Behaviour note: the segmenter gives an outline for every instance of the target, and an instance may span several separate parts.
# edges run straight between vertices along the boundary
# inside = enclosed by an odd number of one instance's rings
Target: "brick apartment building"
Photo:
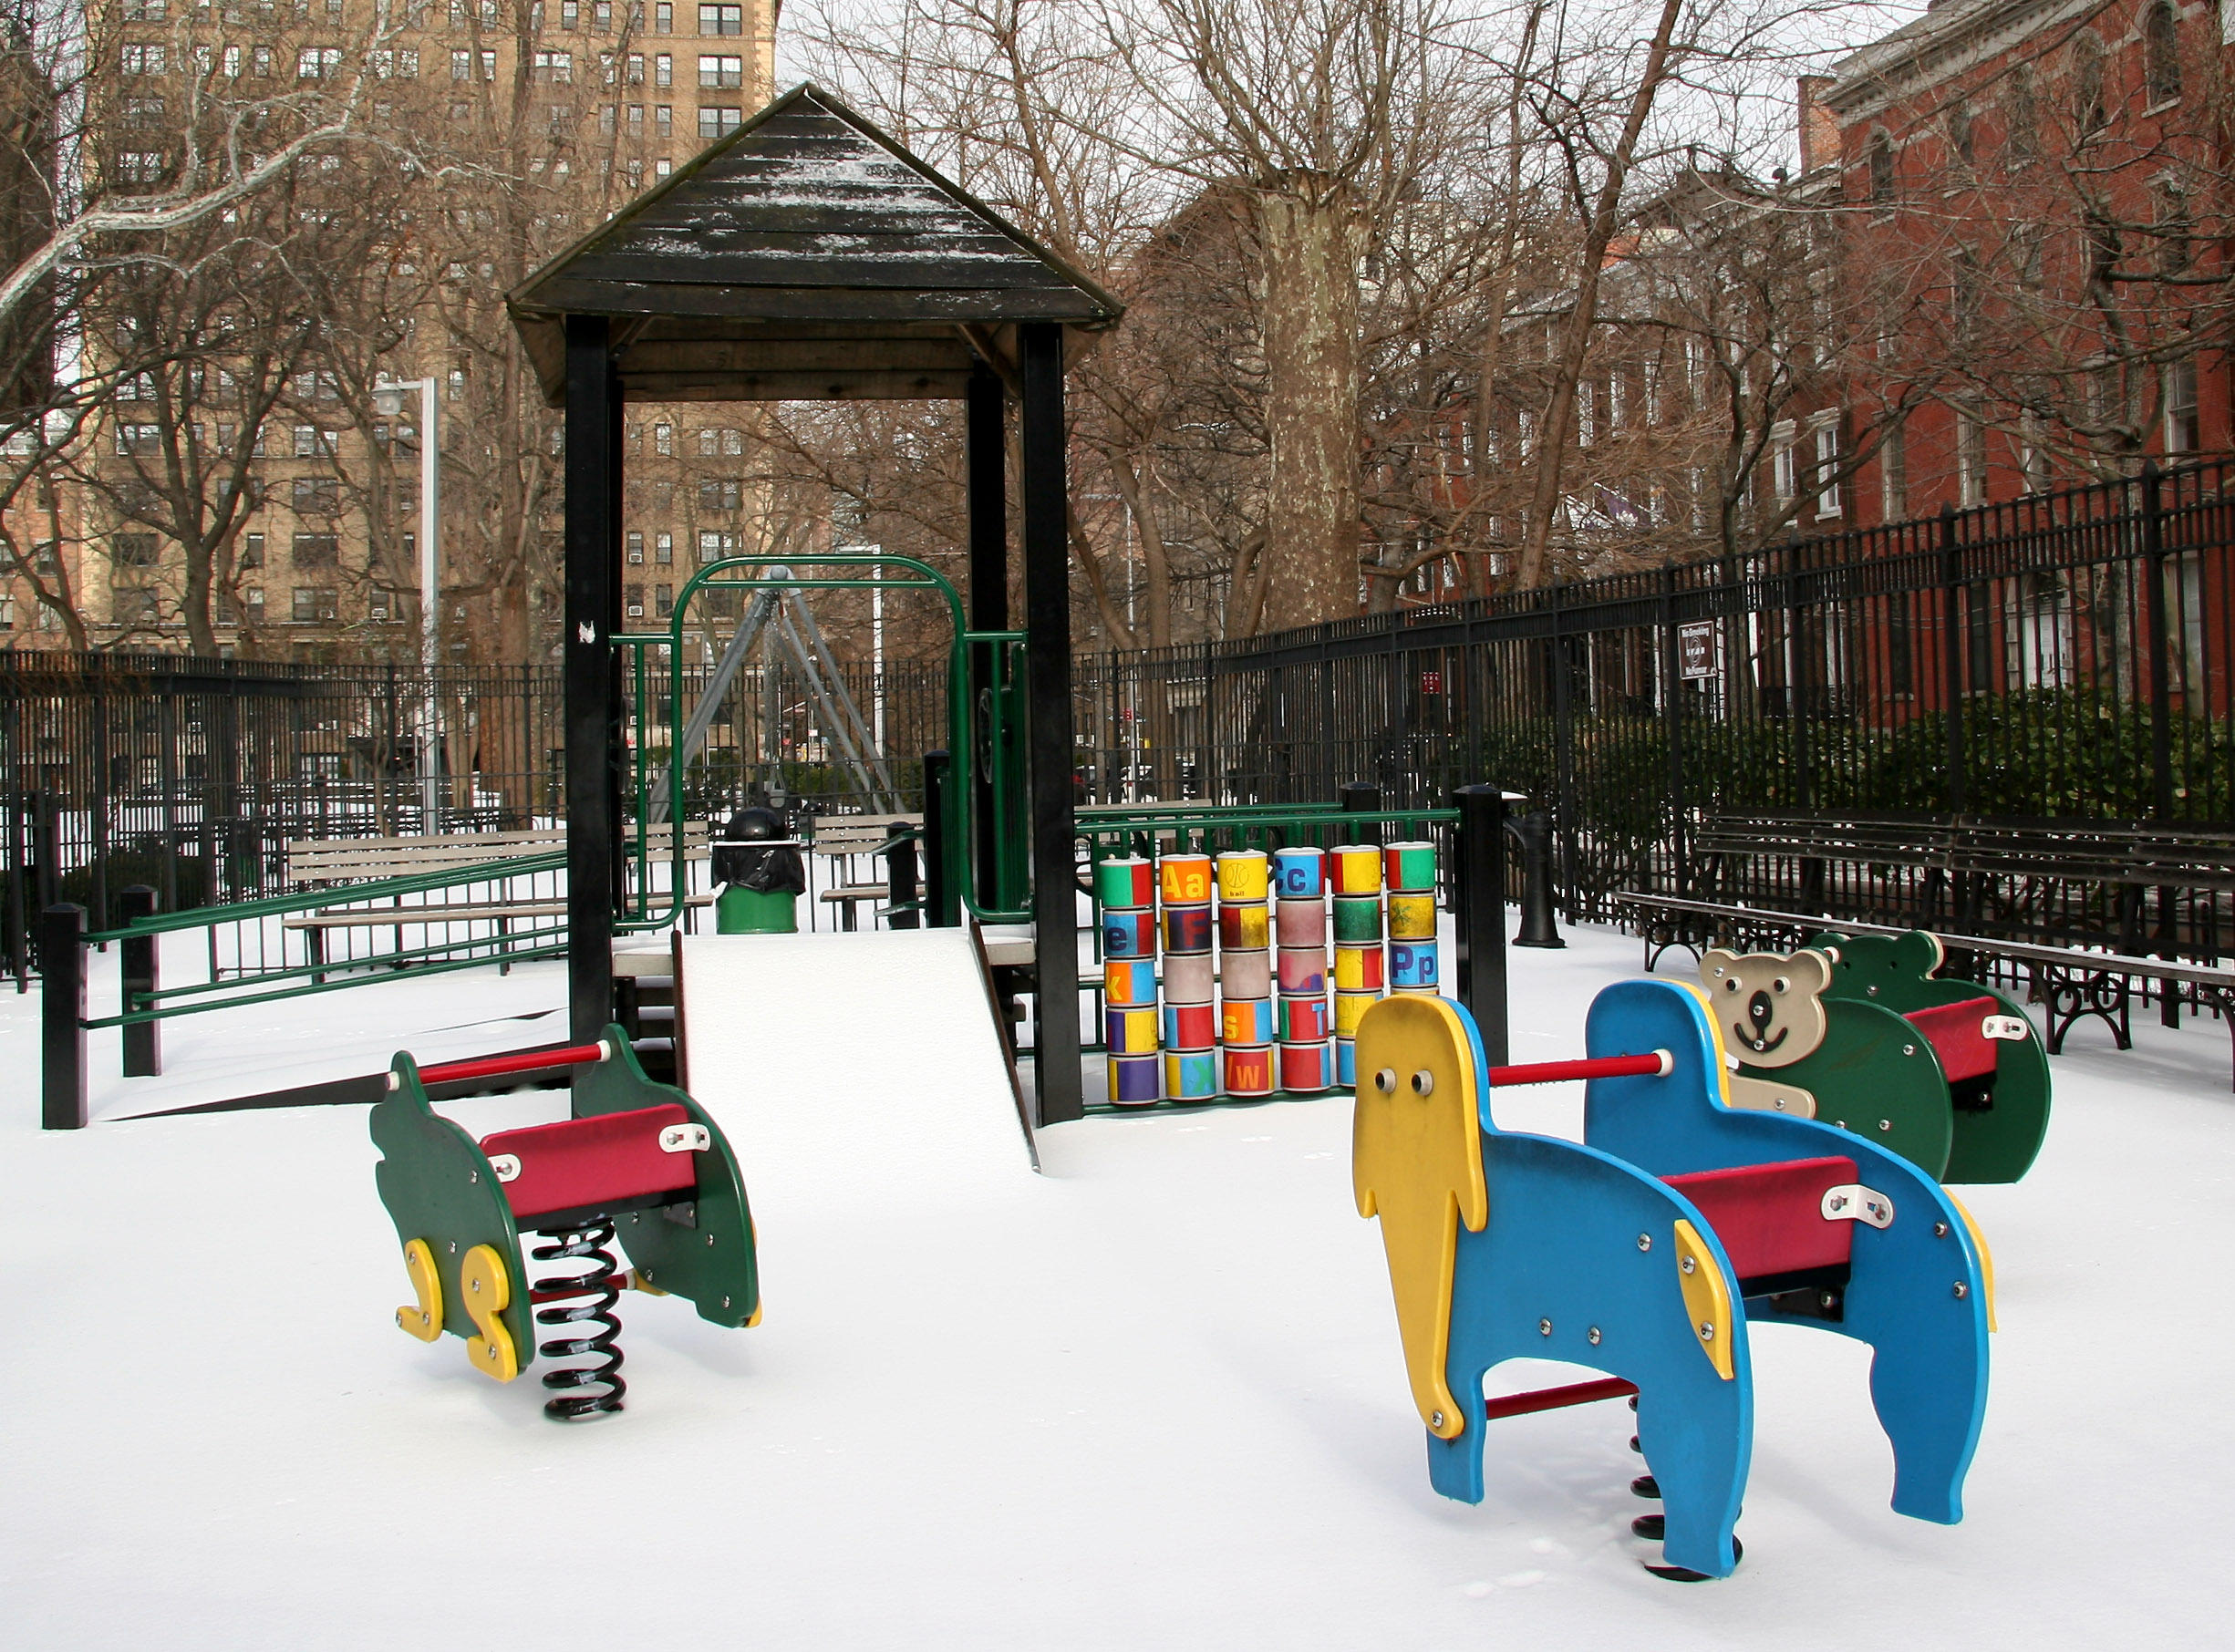
[[[416,657],[418,431],[371,405],[376,380],[436,378],[440,400],[444,654],[450,660],[514,661],[539,656],[554,614],[560,501],[555,423],[516,367],[502,296],[522,276],[735,126],[771,95],[778,0],[409,0],[376,41],[372,0],[111,0],[86,15],[94,59],[86,151],[113,191],[171,184],[195,122],[363,73],[358,145],[336,184],[314,157],[288,182],[284,219],[293,253],[354,263],[318,273],[356,332],[336,331],[266,386],[247,359],[208,349],[129,377],[58,467],[78,480],[20,493],[7,525],[35,567],[63,573],[92,645],[180,649],[191,560],[169,527],[194,501],[245,500],[204,556],[217,650],[280,658]],[[631,621],[663,619],[695,563],[749,543],[755,496],[745,410],[631,406],[625,596]],[[0,647],[67,647],[70,637],[26,582],[0,566]],[[138,346],[130,315],[104,316],[79,340],[78,371],[110,373]],[[243,267],[241,302],[253,307],[254,270]]]

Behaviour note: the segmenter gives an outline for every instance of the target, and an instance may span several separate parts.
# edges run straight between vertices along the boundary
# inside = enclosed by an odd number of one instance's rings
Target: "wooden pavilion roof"
[[[572,315],[609,316],[625,396],[631,399],[678,401],[958,398],[976,356],[1019,322],[1054,322],[1081,336],[1113,325],[1123,307],[1088,278],[821,88],[801,84],[535,273],[509,295],[509,308],[548,401],[564,402],[564,319]]]

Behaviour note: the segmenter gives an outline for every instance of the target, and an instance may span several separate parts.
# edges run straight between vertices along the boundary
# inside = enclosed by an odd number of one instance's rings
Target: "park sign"
[[[1681,624],[1677,629],[1681,676],[1685,680],[1712,680],[1719,675],[1721,661],[1716,625],[1712,619]]]

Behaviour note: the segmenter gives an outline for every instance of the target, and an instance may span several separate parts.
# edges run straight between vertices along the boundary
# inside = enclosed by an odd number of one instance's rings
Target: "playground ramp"
[[[746,1171],[756,1216],[764,1226],[790,1202],[840,1195],[885,1207],[978,1203],[1028,1180],[1035,1165],[976,946],[967,929],[683,937],[681,990],[688,1089],[726,1131]]]

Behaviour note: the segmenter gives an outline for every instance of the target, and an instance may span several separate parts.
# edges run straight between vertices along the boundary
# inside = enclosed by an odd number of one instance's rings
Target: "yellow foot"
[[[419,1339],[432,1343],[442,1332],[444,1321],[440,1283],[429,1245],[425,1241],[415,1239],[405,1244],[404,1262],[417,1297],[416,1305],[398,1307],[395,1317],[398,1327]]]
[[[519,1363],[513,1341],[499,1316],[510,1302],[510,1283],[502,1262],[494,1248],[484,1244],[470,1250],[461,1264],[460,1282],[464,1306],[480,1334],[466,1340],[469,1358],[475,1368],[501,1382],[511,1382],[519,1373]]]

